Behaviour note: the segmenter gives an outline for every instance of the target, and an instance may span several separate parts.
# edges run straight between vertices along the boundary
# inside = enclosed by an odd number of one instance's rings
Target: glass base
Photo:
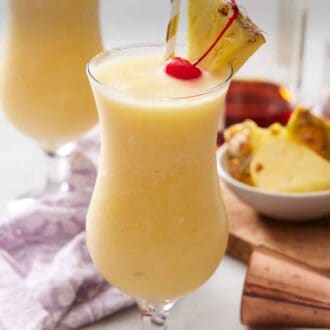
[[[42,197],[68,191],[69,189],[68,179],[71,173],[70,155],[72,150],[72,144],[62,147],[58,152],[44,151],[46,170],[46,176],[44,185],[38,189],[34,189],[26,192],[19,196],[14,200],[9,203],[8,208],[8,212],[11,214],[20,213],[34,205],[37,200]]]
[[[31,190],[24,193],[16,197],[14,200],[10,201],[7,207],[9,214],[21,213],[23,211],[32,207],[40,197],[48,195],[63,192],[69,191],[69,186],[67,182],[63,182],[56,184],[52,183],[51,185],[49,181],[47,181],[46,185],[38,189]]]
[[[167,299],[162,302],[158,303],[152,303],[144,299],[137,299],[137,303],[140,311],[141,312],[142,330],[151,330],[155,329],[160,330],[167,330],[166,323],[169,311],[173,307],[177,300],[175,299]]]

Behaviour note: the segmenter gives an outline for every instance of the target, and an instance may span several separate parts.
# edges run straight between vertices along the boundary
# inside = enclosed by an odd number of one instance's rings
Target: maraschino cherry
[[[231,0],[233,10],[233,14],[229,17],[228,21],[225,26],[216,39],[210,46],[206,51],[196,62],[192,63],[188,60],[180,57],[172,57],[167,63],[165,67],[165,72],[169,75],[175,78],[185,80],[197,79],[202,75],[202,71],[197,65],[205,59],[225,33],[232,24],[239,14],[239,9],[235,1],[236,0]]]
[[[183,58],[179,57],[172,57],[166,65],[165,68],[165,72],[169,75],[175,78],[180,79],[187,80],[199,78],[202,74],[202,71],[196,66],[195,66],[189,61]]]

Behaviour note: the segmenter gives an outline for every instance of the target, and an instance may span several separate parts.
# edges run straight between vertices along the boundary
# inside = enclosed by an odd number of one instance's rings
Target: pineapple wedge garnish
[[[235,73],[266,40],[256,25],[244,14],[240,11],[238,16],[216,45],[204,60],[199,64],[203,69],[213,72],[218,72],[225,68],[230,63]],[[193,62],[199,59],[216,39],[226,24],[233,11],[232,4],[226,2],[221,0],[188,0],[188,59]]]

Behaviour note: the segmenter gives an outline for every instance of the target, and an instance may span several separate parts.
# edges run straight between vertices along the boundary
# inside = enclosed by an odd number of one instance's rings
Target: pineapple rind
[[[299,142],[304,144],[329,161],[330,161],[330,122],[313,115],[311,111],[303,106],[299,106],[293,113],[287,125],[287,129],[288,135],[291,139]],[[304,137],[309,137],[300,133],[304,132],[309,133],[311,139],[305,141]]]

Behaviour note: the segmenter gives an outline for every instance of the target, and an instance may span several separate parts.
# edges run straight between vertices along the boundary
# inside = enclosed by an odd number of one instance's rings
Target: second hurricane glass
[[[94,126],[97,122],[97,114],[84,69],[87,61],[96,53],[102,50],[102,45],[99,20],[99,0],[69,1],[63,0],[53,1],[47,0],[43,1],[35,0],[28,1],[14,0],[8,0],[5,32],[0,59],[1,74],[0,79],[0,99],[5,115],[9,120],[19,131],[35,140],[43,149],[47,163],[47,182],[41,191],[31,191],[20,197],[23,204],[43,194],[67,190],[67,177],[69,145]],[[14,202],[13,207],[18,204]]]
[[[98,109],[101,131],[101,157],[98,175],[87,218],[87,243],[92,259],[105,278],[115,286],[135,297],[142,313],[145,329],[164,329],[167,313],[177,299],[201,286],[214,272],[224,255],[228,236],[227,220],[217,175],[215,142],[218,119],[223,109],[225,96],[232,73],[231,67],[218,82],[206,90],[196,85],[193,94],[179,91],[181,82],[162,77],[161,64],[150,80],[146,82],[144,75],[150,74],[150,61],[160,61],[165,48],[161,45],[143,45],[112,50],[96,56],[88,65],[88,74]],[[193,89],[189,83],[183,83],[191,93]],[[164,91],[172,96],[161,97]],[[209,79],[206,73],[204,79]],[[110,76],[111,84],[107,81]]]

